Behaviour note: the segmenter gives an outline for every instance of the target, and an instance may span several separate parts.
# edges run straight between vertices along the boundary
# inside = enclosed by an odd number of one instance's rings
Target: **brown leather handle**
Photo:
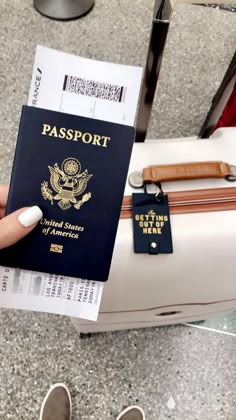
[[[224,178],[227,176],[231,175],[230,165],[227,163],[219,161],[206,161],[204,162],[196,162],[176,164],[164,165],[154,165],[143,169],[143,179],[144,183],[154,183],[166,181],[185,180],[195,179],[210,178]]]

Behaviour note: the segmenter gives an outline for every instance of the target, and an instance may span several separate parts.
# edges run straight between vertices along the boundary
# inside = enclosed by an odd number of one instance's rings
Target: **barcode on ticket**
[[[89,80],[83,78],[65,75],[63,87],[64,91],[78,94],[91,97],[118,102],[125,102],[125,94],[126,90],[125,87],[117,85]]]

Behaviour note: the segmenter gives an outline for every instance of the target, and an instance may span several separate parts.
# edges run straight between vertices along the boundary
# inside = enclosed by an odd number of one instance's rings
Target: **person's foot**
[[[116,420],[145,420],[145,414],[143,410],[143,409],[138,406],[131,406],[127,408],[120,413]]]
[[[71,420],[71,416],[72,406],[70,393],[66,385],[58,383],[52,386],[49,390],[43,402],[41,409],[40,416],[39,420]]]

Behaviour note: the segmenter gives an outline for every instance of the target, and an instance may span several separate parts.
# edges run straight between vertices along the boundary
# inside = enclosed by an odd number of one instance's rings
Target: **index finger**
[[[7,185],[0,185],[0,208],[5,208],[6,206],[9,189],[9,186]]]

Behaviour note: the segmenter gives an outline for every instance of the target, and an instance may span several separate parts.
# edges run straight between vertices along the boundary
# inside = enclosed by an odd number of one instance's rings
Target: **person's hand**
[[[14,212],[7,216],[5,216],[5,211],[8,193],[9,187],[6,185],[0,185],[0,249],[7,247],[15,243],[33,230],[37,224],[37,223],[43,216],[42,212],[38,206],[22,208]]]

